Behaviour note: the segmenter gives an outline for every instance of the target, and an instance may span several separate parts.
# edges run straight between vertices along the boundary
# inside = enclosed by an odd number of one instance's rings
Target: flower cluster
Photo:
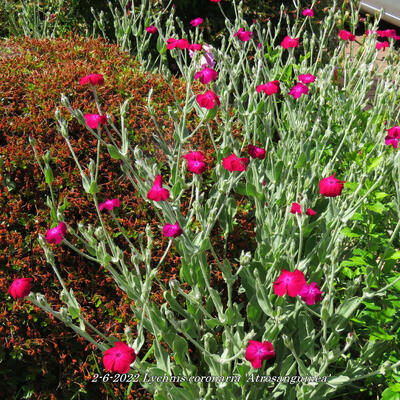
[[[313,305],[321,300],[322,293],[319,288],[317,284],[313,281],[309,286],[307,283],[303,272],[297,269],[293,272],[287,271],[289,270],[282,269],[280,275],[273,284],[274,292],[277,295],[282,297],[287,293],[291,297],[296,297],[298,294],[304,302],[309,305]]]
[[[201,44],[190,44],[187,39],[179,39],[169,38],[167,41],[167,49],[170,50],[176,48],[176,47],[180,49],[187,49],[193,52],[195,51],[199,51],[203,48]]]
[[[293,214],[302,214],[301,207],[301,205],[297,203],[294,202],[293,204],[292,202],[291,211],[289,211]],[[316,215],[316,212],[310,208],[307,208],[306,213],[307,215],[311,216]]]

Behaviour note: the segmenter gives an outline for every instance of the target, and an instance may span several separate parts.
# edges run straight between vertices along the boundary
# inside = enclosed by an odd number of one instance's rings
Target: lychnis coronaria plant
[[[371,83],[368,65],[376,59],[376,38],[371,34],[364,38],[364,54],[351,63],[341,57],[351,34],[338,30],[334,8],[327,11],[318,37],[305,35],[304,24],[313,24],[311,11],[319,8],[315,0],[289,27],[284,40],[278,43],[270,25],[248,24],[242,17],[242,3],[233,2],[236,20],[226,20],[226,34],[219,49],[203,43],[200,16],[185,29],[179,20],[179,33],[170,17],[165,28],[155,19],[138,25],[154,24],[151,32],[141,29],[137,36],[158,35],[160,55],[170,51],[187,83],[185,104],[171,105],[168,114],[174,123],[173,145],[166,143],[156,118],[150,89],[147,108],[158,130],[153,137],[166,156],[163,170],[155,158],[146,157],[130,140],[126,118],[128,99],[121,107],[120,120],[114,124],[112,115],[104,115],[98,93],[109,78],[91,70],[78,81],[93,94],[98,114],[72,108],[66,95],[61,97],[61,103],[97,140],[97,153],[106,148],[111,157],[120,161],[121,170],[133,186],[129,196],[140,196],[153,207],[159,221],[159,234],[167,243],[164,254],[155,264],[151,257],[153,243],[150,226],[146,230],[147,241],[135,240],[120,229],[127,248],[118,247],[104,222],[104,214],[124,213],[123,199],[104,197],[101,191],[98,156],[84,167],[70,142],[68,123],[56,109],[56,121],[76,163],[85,193],[92,198],[99,220],[99,227],[70,224],[56,204],[54,181],[48,157],[40,164],[53,194],[48,201],[52,222],[38,239],[63,288],[61,298],[67,306],[55,312],[40,291],[40,284],[20,276],[8,291],[15,299],[24,297],[50,313],[97,347],[105,372],[139,374],[139,383],[158,399],[318,399],[342,396],[348,385],[353,388],[363,380],[395,370],[398,364],[386,358],[378,340],[358,336],[356,330],[366,303],[386,297],[400,280],[395,272],[385,280],[384,263],[398,256],[394,244],[399,231],[400,182],[397,136],[383,125],[398,127],[393,110],[396,102],[393,70],[385,70],[387,83],[378,85],[373,104],[367,109],[367,93]],[[85,319],[84,312],[58,270],[54,254],[58,246],[68,246],[86,258],[103,266],[132,301],[132,315],[138,322],[134,332],[127,326],[123,340],[106,335]],[[219,228],[225,244],[238,221],[236,216],[244,210],[250,215],[254,236],[238,229],[248,247],[240,256],[232,256],[226,247],[216,248],[213,235]],[[374,236],[362,243],[363,231],[356,228],[364,216],[383,212],[389,209],[383,248],[376,247],[369,257],[366,252]],[[167,284],[158,279],[159,268],[173,245],[179,255],[178,276]],[[203,126],[208,131],[213,152],[211,159],[189,141]],[[330,61],[323,65],[320,57],[332,35],[342,38]],[[156,285],[166,301],[157,307],[150,294]],[[345,72],[345,82],[339,87],[333,78],[338,64]],[[188,114],[194,111],[198,115],[197,126],[189,129]],[[220,275],[222,284],[216,288],[211,279],[212,270]],[[218,115],[222,122],[215,131],[209,123]],[[232,123],[241,125],[241,135],[233,137]],[[83,253],[74,244],[77,238],[89,250]],[[223,12],[223,3],[214,0],[215,12]],[[151,345],[153,357],[145,356],[145,343]],[[193,83],[204,85],[201,90],[193,90]],[[382,203],[388,195],[393,202]],[[162,63],[159,70],[167,75]]]

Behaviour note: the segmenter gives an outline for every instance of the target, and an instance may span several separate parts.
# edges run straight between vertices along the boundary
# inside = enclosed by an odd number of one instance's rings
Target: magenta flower
[[[332,176],[322,179],[319,183],[320,194],[326,197],[336,197],[340,195],[344,187],[343,183],[345,183],[345,181],[341,181],[334,177],[335,173]]]
[[[269,96],[270,96],[279,92],[279,82],[278,80],[274,80],[265,84],[257,86],[256,89],[257,93],[259,93],[262,91]]]
[[[165,224],[163,227],[163,232],[164,236],[168,237],[172,237],[175,238],[179,236],[183,233],[183,231],[179,225],[177,221],[175,224]]]
[[[187,49],[189,46],[189,41],[188,43],[187,39],[177,39],[171,38],[167,40],[167,49],[171,50],[177,47],[181,49]]]
[[[112,199],[113,200],[107,199],[103,204],[102,202],[99,206],[99,210],[102,211],[104,208],[108,210],[112,210],[115,207],[120,207],[120,200],[116,198]]]
[[[204,158],[205,158],[202,152],[197,151],[193,151],[183,156],[187,161],[188,166],[188,170],[196,174],[200,174],[204,172],[206,169],[206,165],[204,162]]]
[[[377,30],[376,32],[379,37],[388,37],[388,38],[396,36],[396,30],[394,29],[388,29],[386,30]]]
[[[377,42],[376,45],[376,49],[380,50],[382,48],[387,48],[389,47],[389,43],[386,41],[382,41],[384,42]]]
[[[371,30],[367,30],[366,32],[366,36],[372,35],[376,33],[375,31]]]
[[[339,33],[340,38],[343,40],[355,41],[356,37],[350,32],[345,30],[341,30]]]
[[[31,290],[31,283],[33,279],[31,278],[23,278],[19,279],[15,279],[8,290],[7,293],[11,295],[14,299],[21,298],[28,296]]]
[[[104,84],[104,80],[103,75],[99,74],[90,74],[80,79],[79,84],[82,85],[89,83],[93,85],[100,85]]]
[[[245,357],[246,360],[251,362],[253,368],[261,368],[263,361],[275,357],[275,353],[271,342],[265,341],[263,343],[256,341],[250,340],[248,346],[246,350]]]
[[[105,125],[107,122],[107,116],[103,115],[95,114],[85,114],[84,117],[88,126],[92,129],[97,129],[99,125],[100,124],[101,124]]]
[[[391,145],[395,148],[398,148],[398,142],[400,138],[400,126],[395,126],[387,130],[388,131],[388,135],[385,138],[385,144],[389,146],[390,145]]]
[[[285,49],[298,47],[299,45],[299,39],[301,38],[291,38],[288,36],[286,36],[281,43],[281,46],[285,48]]]
[[[293,202],[295,203],[292,203],[291,209],[290,213],[295,214],[302,214],[301,209],[301,208],[300,204]]]
[[[233,36],[234,37],[238,36],[239,39],[243,42],[250,40],[253,34],[251,31],[244,31],[244,28],[240,28]]]
[[[150,25],[152,26],[146,27],[146,30],[148,33],[155,34],[158,30],[154,25]]]
[[[168,199],[170,194],[168,190],[164,188],[162,188],[162,177],[161,175],[157,175],[154,182],[152,187],[147,194],[147,199],[153,200],[156,201],[164,201]]]
[[[316,215],[316,212],[310,208],[307,208],[306,214],[310,216]]]
[[[122,342],[116,342],[114,347],[107,350],[103,352],[103,363],[106,369],[112,372],[116,372],[122,374],[128,373],[130,368],[130,364],[134,362],[136,358],[135,350]]]
[[[248,147],[248,151],[249,155],[253,158],[264,159],[266,155],[265,149],[260,148],[255,146],[251,144],[249,144]]]
[[[316,79],[317,78],[313,75],[309,73],[305,74],[299,75],[299,79],[302,83],[307,84],[315,81]]]
[[[300,98],[302,94],[308,94],[309,90],[309,88],[301,83],[298,83],[290,90],[289,95],[292,95],[294,99]]]
[[[317,282],[312,282],[310,285],[304,284],[301,289],[299,293],[299,295],[303,301],[304,301],[309,305],[313,305],[317,302],[321,301],[321,296],[323,292],[320,291],[320,289],[316,283]]]
[[[218,3],[222,0],[209,0],[212,2]]]
[[[63,240],[63,236],[64,236],[67,230],[66,226],[64,222],[60,222],[57,226],[51,229],[47,230],[45,237],[45,238],[48,242],[49,243],[58,244]]]
[[[304,15],[302,16],[307,16],[311,17],[315,14],[314,13],[312,9],[306,9],[304,10],[303,10],[302,14]]]
[[[223,159],[223,167],[229,171],[231,172],[238,171],[245,171],[247,167],[247,163],[249,162],[249,158],[238,158],[235,154],[231,154],[231,155]]]
[[[273,284],[274,288],[274,293],[279,296],[283,296],[286,292],[290,297],[296,297],[305,283],[306,283],[304,275],[301,271],[297,269],[293,272],[287,271],[289,270],[282,269],[281,274]]]
[[[262,44],[260,43],[258,43],[257,48],[258,49],[260,50],[262,48]]]
[[[201,83],[206,84],[216,79],[218,74],[214,69],[209,68],[206,66],[199,72],[197,72],[194,78],[195,79],[199,79]]]
[[[197,18],[193,19],[191,22],[190,20],[190,24],[194,27],[195,27],[203,23],[203,19],[201,18]]]
[[[219,97],[211,90],[209,90],[203,94],[196,95],[196,99],[200,107],[201,107],[205,108],[209,110],[213,108],[215,105],[219,106],[220,104]]]
[[[191,51],[194,52],[194,51],[198,51],[202,50],[202,45],[200,44],[189,44],[188,48],[190,52]]]
[[[390,146],[391,144],[394,148],[398,148],[398,143],[399,139],[392,138],[388,136],[385,139],[385,145]]]
[[[393,138],[400,139],[400,126],[395,126],[387,130],[388,132],[388,136],[392,137]],[[386,122],[385,120],[385,124],[386,126]]]

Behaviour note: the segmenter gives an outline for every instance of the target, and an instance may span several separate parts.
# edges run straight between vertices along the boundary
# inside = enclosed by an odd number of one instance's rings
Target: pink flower
[[[310,285],[304,284],[301,289],[298,295],[302,297],[300,298],[307,303],[306,304],[310,305],[314,305],[316,302],[321,301],[321,297],[322,293],[316,282],[312,282]]]
[[[298,83],[290,90],[289,95],[292,95],[294,99],[300,98],[302,94],[308,94],[309,90],[309,88],[301,83]]]
[[[175,224],[165,224],[163,227],[163,234],[168,237],[173,237],[175,238],[179,236],[183,233],[183,231],[179,225],[177,221]]]
[[[146,30],[148,33],[155,34],[158,30],[155,26],[151,25],[152,26],[146,27]]]
[[[185,49],[189,47],[189,42],[185,39],[177,39],[171,38],[167,40],[167,49],[171,50],[177,47],[181,49]]]
[[[248,151],[249,155],[253,158],[264,159],[266,155],[265,149],[260,148],[250,144],[248,146]]]
[[[307,208],[306,214],[310,216],[316,215],[316,212],[310,208]]]
[[[311,17],[315,14],[314,13],[312,9],[306,9],[304,10],[303,10],[302,14],[304,15],[302,16],[307,16]]]
[[[380,50],[381,48],[385,48],[389,47],[389,43],[386,41],[382,41],[384,42],[377,42],[376,45],[376,49]]]
[[[366,32],[366,36],[372,35],[376,33],[375,31],[371,30],[367,30]]]
[[[79,84],[82,85],[89,83],[93,85],[100,85],[104,84],[104,80],[103,75],[99,74],[90,74],[80,79]]]
[[[301,38],[291,38],[288,36],[286,36],[281,43],[281,46],[285,48],[285,49],[298,47],[299,45],[299,39]]]
[[[343,40],[355,41],[356,37],[350,32],[345,30],[341,30],[339,33],[340,38]]]
[[[271,342],[265,341],[263,343],[256,341],[250,340],[248,346],[246,350],[245,357],[246,360],[251,362],[253,368],[261,368],[263,361],[275,357],[275,353]]]
[[[196,95],[196,99],[200,107],[203,107],[209,110],[213,108],[215,105],[219,106],[220,104],[219,97],[211,90],[209,90],[203,94]]]
[[[262,91],[269,96],[273,94],[275,94],[279,92],[279,82],[278,80],[274,80],[265,84],[257,86],[256,89],[257,93],[259,93]]]
[[[335,173],[332,176],[322,179],[319,183],[320,194],[326,197],[335,197],[340,195],[344,187],[343,183],[345,183],[345,181],[341,181],[334,177]]]
[[[281,274],[273,284],[274,286],[274,293],[279,296],[283,296],[286,292],[290,297],[296,297],[306,281],[303,272],[297,269],[293,272],[287,271],[289,270],[282,269]]]
[[[64,222],[60,222],[57,226],[51,229],[47,230],[45,237],[49,244],[50,243],[58,244],[63,240],[63,236],[64,236],[67,230],[66,226]]]
[[[388,132],[388,136],[392,138],[400,139],[400,126],[395,126],[387,130]]]
[[[202,45],[200,44],[189,44],[188,48],[190,52],[191,51],[194,52],[194,51],[198,51],[202,50]]]
[[[206,165],[204,162],[204,158],[205,158],[202,152],[197,151],[193,151],[183,156],[187,161],[188,165],[188,169],[189,171],[194,173],[199,174],[203,173],[206,169]]]
[[[107,116],[103,115],[95,114],[85,114],[84,117],[88,126],[92,129],[97,129],[100,123],[104,125],[107,123]]]
[[[115,372],[122,374],[128,373],[130,368],[130,364],[134,362],[136,358],[135,350],[122,342],[116,342],[114,347],[107,350],[103,352],[103,363],[106,369],[110,371]]]
[[[261,49],[262,48],[262,44],[260,43],[258,43],[257,48],[257,49]]]
[[[377,30],[376,32],[379,37],[392,37],[396,36],[396,30],[394,29],[389,29],[385,30]]]
[[[222,0],[209,0],[212,2],[218,3]]]
[[[120,203],[119,199],[115,198],[111,200],[109,199],[107,199],[103,204],[102,202],[99,206],[99,210],[102,211],[104,208],[108,210],[112,210],[115,207],[120,207]]]
[[[197,72],[194,78],[195,79],[199,79],[201,83],[206,84],[216,79],[218,74],[214,69],[211,69],[206,66],[199,72]]]
[[[244,31],[244,28],[240,28],[233,36],[234,37],[238,36],[239,39],[243,42],[250,40],[253,34],[251,31]]]
[[[190,21],[190,24],[194,27],[195,27],[203,23],[203,19],[201,18],[195,18],[194,20]]]
[[[152,187],[147,194],[147,199],[153,200],[156,201],[164,201],[168,199],[170,194],[168,190],[164,188],[162,188],[162,177],[161,175],[157,175],[154,182]]]
[[[20,279],[15,279],[11,285],[7,292],[9,294],[15,299],[19,298],[23,298],[29,294],[31,290],[31,283],[33,279],[31,278],[22,278]]]
[[[223,167],[229,171],[231,172],[238,171],[242,171],[246,170],[249,159],[247,158],[238,158],[235,154],[231,154],[231,155],[223,159]]]
[[[385,145],[390,146],[391,144],[394,148],[398,148],[398,143],[399,139],[391,138],[390,136],[386,136],[385,141]]]
[[[305,74],[299,75],[299,79],[302,83],[307,84],[315,81],[316,79],[317,78],[313,75],[309,73]]]
[[[289,211],[293,214],[302,214],[301,209],[301,208],[300,204],[294,202],[293,204],[292,202],[291,211]]]

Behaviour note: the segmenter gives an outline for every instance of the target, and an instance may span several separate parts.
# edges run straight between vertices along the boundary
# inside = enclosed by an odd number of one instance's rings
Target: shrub
[[[0,121],[0,152],[2,167],[0,201],[1,208],[0,263],[5,266],[0,270],[3,301],[13,275],[31,275],[35,277],[34,282],[47,282],[44,292],[54,307],[59,308],[58,285],[43,261],[37,238],[51,223],[45,200],[48,193],[41,179],[41,171],[35,162],[28,138],[35,139],[38,156],[52,155],[56,192],[63,210],[71,222],[93,223],[95,216],[88,200],[79,194],[80,179],[73,167],[66,144],[58,134],[54,120],[54,110],[59,103],[60,91],[74,98],[73,106],[95,113],[90,92],[78,84],[80,77],[91,71],[98,71],[109,77],[113,76],[99,92],[99,96],[105,100],[104,109],[116,116],[120,113],[119,104],[126,97],[131,97],[126,116],[129,127],[129,137],[133,144],[138,143],[146,154],[161,157],[161,153],[152,137],[155,126],[145,107],[149,88],[153,88],[156,119],[165,132],[165,141],[172,142],[173,122],[163,115],[174,99],[169,87],[161,76],[137,72],[138,65],[134,58],[114,45],[107,44],[101,39],[93,40],[71,35],[57,40],[24,38],[13,38],[3,41],[0,59],[0,90],[3,99]],[[21,387],[20,376],[11,373],[18,365],[26,365],[31,377],[19,394],[31,392],[60,396],[80,390],[73,381],[86,386],[95,369],[89,347],[65,332],[59,324],[36,307],[7,300],[2,308],[3,318],[9,322],[1,328],[1,338],[14,338],[2,343],[5,353],[3,358],[1,386],[8,395]],[[124,323],[134,326],[128,314],[129,300],[119,289],[115,290],[104,270],[91,262],[87,263],[66,248],[56,258],[61,261],[60,268],[68,283],[83,301],[89,320],[118,336]],[[136,240],[149,222],[155,230],[158,223],[146,204],[136,196],[132,196],[129,184],[121,175],[118,161],[111,159],[107,153],[101,156],[101,185],[104,196],[118,195],[124,206],[124,217],[118,221]],[[72,144],[82,163],[94,155],[95,144],[86,130],[72,119],[69,127]],[[170,253],[159,278],[166,279],[177,274],[175,253]],[[192,142],[194,147],[203,149],[209,159],[210,145],[205,138],[205,132],[202,128]],[[183,84],[172,77],[168,83],[176,92],[177,99],[183,99]],[[155,239],[156,250],[155,259],[164,245],[164,239]],[[99,389],[99,384],[91,384],[89,393]],[[154,291],[154,299],[161,303],[160,295]],[[116,309],[125,310],[122,315],[116,316]],[[188,126],[195,122],[193,113]],[[196,81],[193,87],[200,86]],[[213,129],[218,129],[214,122]]]

